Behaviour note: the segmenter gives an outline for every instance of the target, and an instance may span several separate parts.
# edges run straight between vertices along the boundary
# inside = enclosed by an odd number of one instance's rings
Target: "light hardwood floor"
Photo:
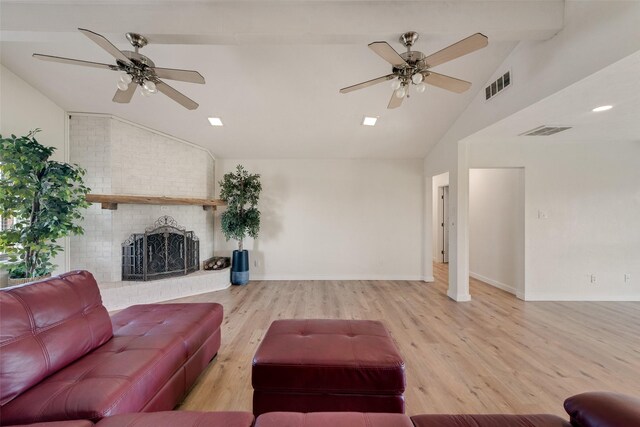
[[[397,281],[303,281],[253,282],[249,285],[178,300],[191,302],[212,301],[221,303],[225,310],[221,350],[180,407],[185,410],[251,410],[251,363],[253,354],[271,321],[280,318],[324,318],[379,319],[386,324],[397,343],[406,363],[407,389],[405,394],[407,414],[430,413],[505,413],[542,412],[565,416],[561,402],[570,395],[589,390],[608,390],[640,395],[640,303],[582,302],[524,302],[507,293],[476,280],[471,280],[472,302],[456,303],[446,296],[447,271],[442,264],[435,264],[436,283]]]

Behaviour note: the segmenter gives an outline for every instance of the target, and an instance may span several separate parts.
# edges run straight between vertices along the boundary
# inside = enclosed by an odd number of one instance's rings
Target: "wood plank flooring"
[[[324,318],[379,319],[385,323],[396,341],[405,360],[408,386],[405,394],[407,414],[430,413],[529,413],[540,412],[564,415],[562,401],[570,395],[589,390],[607,390],[640,395],[640,303],[582,302],[523,302],[512,295],[476,280],[471,280],[472,302],[457,303],[446,297],[447,277],[446,266],[435,263],[436,283],[398,281],[303,281],[253,282],[249,285],[178,300],[191,302],[212,301],[221,303],[225,310],[220,353],[200,378],[181,406],[182,410],[251,410],[252,392],[250,377],[252,356],[271,321],[281,318]]]

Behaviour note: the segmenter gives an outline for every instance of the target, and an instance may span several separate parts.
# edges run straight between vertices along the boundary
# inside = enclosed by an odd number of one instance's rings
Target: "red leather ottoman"
[[[381,322],[365,320],[279,320],[272,323],[254,357],[252,370],[253,400],[253,411],[255,415],[274,411],[295,412],[369,412],[404,413],[404,396],[405,384],[404,363],[390,335]]]
[[[373,413],[337,412],[319,412],[304,414],[305,413],[282,412],[271,412],[259,416],[254,427],[414,427],[408,416],[403,414]]]

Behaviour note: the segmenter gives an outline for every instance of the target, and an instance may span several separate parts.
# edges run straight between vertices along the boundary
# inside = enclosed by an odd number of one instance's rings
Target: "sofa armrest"
[[[640,398],[615,393],[605,392],[588,392],[573,396],[565,400],[564,405],[565,410],[569,414],[572,425],[576,427],[621,427],[640,426]]]

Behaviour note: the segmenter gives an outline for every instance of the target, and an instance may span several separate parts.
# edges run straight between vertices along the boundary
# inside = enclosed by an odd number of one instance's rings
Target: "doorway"
[[[449,206],[449,185],[438,187],[438,204],[437,208],[438,216],[438,229],[437,238],[438,242],[437,251],[438,249],[437,256],[440,263],[448,263],[449,259],[449,220],[448,216]]]
[[[523,298],[524,292],[524,245],[525,231],[524,218],[525,214],[524,199],[524,168],[473,168],[469,170],[469,273],[470,277]]]

